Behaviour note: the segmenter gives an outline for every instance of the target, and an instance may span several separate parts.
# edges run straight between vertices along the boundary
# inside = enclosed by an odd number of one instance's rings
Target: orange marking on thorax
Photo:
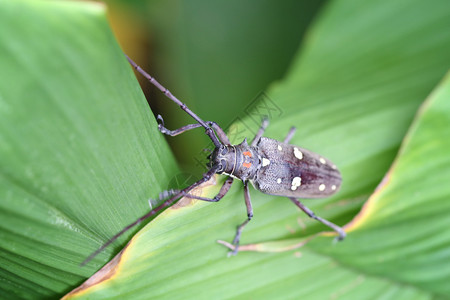
[[[248,168],[252,167],[251,166],[251,163],[243,163],[242,166]]]
[[[250,151],[245,151],[247,152],[243,152],[244,157],[245,156],[252,157],[252,155]]]

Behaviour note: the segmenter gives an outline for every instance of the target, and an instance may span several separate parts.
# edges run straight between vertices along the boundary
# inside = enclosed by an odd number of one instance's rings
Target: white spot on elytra
[[[300,161],[303,157],[303,153],[296,147],[294,147],[294,153],[295,157],[299,159]]]
[[[332,185],[331,189],[332,187],[332,190],[336,190],[336,185]]]
[[[322,164],[325,164],[326,162],[326,161],[323,157],[319,157],[321,158],[319,159]]]
[[[281,145],[278,145],[278,150],[281,151],[282,151],[282,149]]]
[[[319,191],[324,191],[326,187],[325,184],[320,184],[319,187]]]
[[[264,167],[270,164],[270,160],[266,158],[262,158],[262,166]]]
[[[280,179],[282,178],[278,178],[277,181],[278,184],[280,184],[282,180]]]
[[[336,165],[332,165],[332,169],[337,169]]]
[[[301,177],[294,177],[292,181],[291,191],[292,190],[296,190],[298,186],[299,187],[301,184]]]

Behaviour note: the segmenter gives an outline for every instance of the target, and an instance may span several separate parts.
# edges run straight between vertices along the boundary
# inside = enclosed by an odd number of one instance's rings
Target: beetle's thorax
[[[215,149],[211,156],[210,167],[217,168],[216,173],[228,175],[244,181],[254,179],[255,175],[260,168],[261,162],[261,158],[256,147],[250,147],[245,139],[240,145],[223,145]]]

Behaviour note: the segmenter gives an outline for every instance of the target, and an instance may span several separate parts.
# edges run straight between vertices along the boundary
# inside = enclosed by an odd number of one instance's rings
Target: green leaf
[[[172,155],[157,129],[155,121],[128,65],[109,28],[102,5],[93,3],[42,1],[0,1],[0,241],[0,298],[19,298],[53,297],[67,292],[87,278],[124,245],[131,232],[123,237],[88,266],[81,269],[78,264],[107,239],[148,209],[147,199],[167,188],[167,183],[177,169]]]
[[[448,183],[450,176],[450,157],[448,153],[450,144],[450,72],[445,79],[422,106],[403,143],[397,158],[382,182],[366,204],[361,212],[348,227],[351,237],[348,242],[333,253],[338,261],[355,269],[364,270],[368,273],[406,283],[437,294],[450,295],[450,287],[447,282],[450,275],[450,233],[446,229],[450,224],[448,216],[450,211],[450,187]],[[319,251],[320,245],[316,245]],[[358,257],[358,253],[364,254]]]

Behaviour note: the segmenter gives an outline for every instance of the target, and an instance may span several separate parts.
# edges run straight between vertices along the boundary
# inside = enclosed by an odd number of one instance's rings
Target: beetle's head
[[[215,148],[213,152],[210,156],[210,160],[207,166],[216,170],[216,173],[221,174],[223,173],[232,174],[236,162],[236,155],[235,148],[230,145],[222,145],[219,147]]]

